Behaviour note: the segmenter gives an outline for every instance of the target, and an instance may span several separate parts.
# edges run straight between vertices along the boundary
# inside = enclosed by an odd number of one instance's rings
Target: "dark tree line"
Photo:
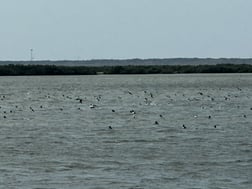
[[[47,60],[25,61],[1,61],[0,59],[0,65],[6,65],[10,64],[21,65],[46,65],[69,66],[123,66],[132,65],[136,66],[137,65],[141,66],[152,65],[205,65],[228,64],[252,64],[252,58],[161,58],[163,59],[158,58],[144,59],[134,58],[136,59],[103,59],[81,60]]]
[[[45,65],[15,65],[9,64],[11,65],[0,65],[0,76],[9,76],[14,75],[12,76],[27,75],[94,75],[98,73],[109,74],[169,74],[192,73],[252,73],[252,65],[248,64],[228,64],[206,65],[147,65],[135,66],[131,65],[125,66],[101,66],[97,67],[85,66],[67,66]]]

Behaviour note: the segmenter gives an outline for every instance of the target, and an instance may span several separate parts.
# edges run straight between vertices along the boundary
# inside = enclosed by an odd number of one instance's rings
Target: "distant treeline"
[[[7,65],[11,64],[20,65],[46,65],[69,66],[92,66],[96,67],[103,66],[125,66],[132,65],[136,66],[157,65],[205,65],[228,64],[251,64],[252,66],[252,58],[165,58],[161,59],[163,58],[142,59],[136,58],[134,59],[104,59],[82,60],[46,60],[24,61],[0,61],[0,65]]]
[[[67,66],[45,65],[15,65],[9,64],[11,65],[0,65],[0,76],[10,76],[33,75],[85,75],[108,74],[171,74],[194,73],[252,73],[252,65],[248,64],[228,64],[206,65],[147,65],[143,66],[141,65],[136,66],[132,65],[124,66],[98,66],[100,67],[92,66]]]

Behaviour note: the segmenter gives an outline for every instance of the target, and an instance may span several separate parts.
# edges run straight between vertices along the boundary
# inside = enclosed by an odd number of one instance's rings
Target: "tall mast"
[[[30,52],[30,59],[32,62],[34,58],[33,55],[33,49],[31,47]]]

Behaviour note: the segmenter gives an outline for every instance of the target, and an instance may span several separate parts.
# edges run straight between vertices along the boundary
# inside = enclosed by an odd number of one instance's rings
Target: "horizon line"
[[[0,62],[33,62],[50,61],[54,62],[61,61],[74,61],[78,62],[85,61],[118,61],[135,60],[143,61],[146,60],[164,60],[181,59],[206,59],[204,60],[210,59],[214,60],[225,59],[234,59],[247,60],[252,59],[252,57],[215,57],[174,57],[170,58],[106,58],[82,59],[44,59],[22,60],[0,60]]]

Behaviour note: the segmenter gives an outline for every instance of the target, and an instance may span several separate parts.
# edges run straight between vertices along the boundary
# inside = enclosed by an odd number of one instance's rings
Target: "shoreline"
[[[130,74],[128,75],[137,74],[141,75],[144,74],[200,74],[235,73],[252,73],[252,65],[248,64],[227,64],[205,65],[136,65],[114,66],[98,66],[100,67],[92,66],[94,67],[88,66],[70,66],[48,65],[30,65],[11,64],[7,65],[0,65],[0,76],[35,76],[58,75],[121,75]]]

